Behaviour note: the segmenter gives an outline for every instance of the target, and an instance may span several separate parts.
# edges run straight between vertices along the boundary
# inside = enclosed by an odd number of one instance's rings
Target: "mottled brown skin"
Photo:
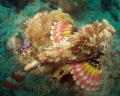
[[[31,50],[28,50],[22,54],[20,58],[20,62],[23,63],[27,64],[25,68],[19,71],[18,71],[14,74],[13,74],[5,80],[2,84],[5,88],[13,89],[16,88],[21,87],[24,83],[24,80],[27,74],[29,72],[39,67],[40,70],[43,67],[47,69],[39,71],[41,75],[53,70],[51,68],[65,64],[69,64],[83,61],[93,57],[96,57],[100,54],[98,53],[105,54],[109,50],[111,43],[113,39],[114,34],[116,31],[113,26],[109,24],[107,20],[103,19],[102,23],[95,22],[95,23],[84,26],[83,28],[74,34],[70,36],[68,40],[63,41],[59,44],[48,47],[47,47],[43,49],[36,48]],[[19,82],[19,86],[17,86],[17,81],[16,84],[9,81],[11,78],[11,77],[15,77],[15,81],[17,76],[19,75],[19,79],[18,77],[17,80],[23,78],[22,80],[23,82]],[[52,67],[48,67],[44,65],[51,64],[54,66]],[[9,82],[7,82],[8,80]]]
[[[74,25],[74,22],[69,15],[70,14],[64,13],[63,13],[61,9],[59,9],[56,11],[49,12],[51,13],[49,14],[46,12],[42,13],[42,12],[36,14],[33,18],[29,24],[27,29],[26,31],[28,39],[32,42],[33,46],[33,47],[38,48],[41,46],[49,47],[52,43],[52,39],[51,41],[49,34],[51,30],[51,26],[52,26],[54,21],[64,22],[69,23],[73,25]]]
[[[27,52],[22,56],[21,57],[20,62],[25,63],[23,62],[27,60],[22,57],[25,57],[26,59],[28,52],[29,54],[29,55],[33,56],[33,58],[39,62],[40,62],[40,65],[49,64],[56,64],[56,65],[69,63],[69,64],[86,60],[90,58],[95,57],[97,56],[99,52],[104,54],[109,50],[111,42],[112,42],[113,36],[115,32],[115,29],[109,24],[107,20],[103,20],[103,22],[101,23],[96,22],[90,25],[87,25],[80,30],[76,33],[69,37],[69,39],[54,46],[48,47],[40,51],[36,52],[34,52],[34,50],[30,53],[29,49],[27,54]],[[101,31],[101,26],[105,26],[103,28]]]

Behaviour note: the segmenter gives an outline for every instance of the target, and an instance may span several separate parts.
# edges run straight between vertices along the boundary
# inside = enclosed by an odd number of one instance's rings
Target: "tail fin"
[[[5,87],[3,88],[10,89],[15,89],[23,86],[24,84],[25,79],[27,74],[28,73],[23,70],[19,70],[21,71],[18,71],[14,73],[9,77],[5,79],[2,83],[2,85]]]
[[[32,62],[25,67],[25,68],[14,73],[9,77],[5,79],[2,83],[2,86],[7,89],[16,89],[23,86],[24,84],[25,79],[27,74],[28,73],[38,66],[38,63],[40,62],[34,61]]]

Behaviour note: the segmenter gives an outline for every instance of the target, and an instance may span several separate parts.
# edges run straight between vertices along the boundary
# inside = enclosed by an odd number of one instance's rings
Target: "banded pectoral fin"
[[[73,63],[71,67],[74,80],[76,80],[76,84],[79,85],[81,85],[81,88],[85,88],[87,90],[95,90],[99,89],[102,78],[102,69],[100,64],[99,63],[99,59],[91,58],[93,59],[91,59],[88,61],[74,64]]]
[[[40,62],[34,61],[32,62],[25,67],[25,68],[14,73],[3,81],[2,84],[3,87],[7,89],[16,89],[23,86],[24,84],[27,73],[28,73],[38,66],[38,63]]]

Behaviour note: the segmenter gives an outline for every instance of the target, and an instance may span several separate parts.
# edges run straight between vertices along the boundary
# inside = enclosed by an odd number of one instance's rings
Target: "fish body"
[[[102,23],[95,22],[95,23],[84,26],[81,30],[76,29],[75,27],[69,24],[63,22],[59,22],[55,23],[54,24],[51,29],[51,34],[52,34],[50,38],[53,40],[53,45],[49,47],[45,48],[41,50],[37,49],[34,49],[28,50],[22,54],[20,58],[20,62],[23,63],[27,64],[25,68],[13,74],[9,77],[3,81],[2,85],[6,88],[13,89],[18,88],[24,85],[24,81],[27,74],[28,73],[39,66],[43,66],[47,64],[52,64],[53,66],[57,66],[65,64],[72,64],[71,67],[71,71],[72,69],[73,76],[76,81],[78,85],[82,85],[80,86],[87,89],[97,89],[99,88],[99,84],[102,79],[102,74],[101,64],[96,64],[96,63],[97,61],[92,59],[94,56],[97,60],[101,55],[101,54],[105,54],[109,49],[114,36],[115,30],[108,22],[108,21],[104,19],[102,22]],[[95,65],[96,66],[92,65],[91,64],[88,60],[92,60],[92,64],[93,62]],[[86,77],[86,82],[84,82],[80,82]],[[86,83],[89,79],[91,81],[87,83]],[[78,75],[78,74],[83,74],[79,76]],[[76,74],[76,70],[78,70],[77,73]],[[84,74],[80,72],[85,72]],[[80,71],[80,68],[81,69],[83,70]],[[78,69],[77,68],[78,65]]]

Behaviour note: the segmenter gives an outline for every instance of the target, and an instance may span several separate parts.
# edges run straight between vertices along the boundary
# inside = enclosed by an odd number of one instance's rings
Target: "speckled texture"
[[[116,32],[114,28],[109,24],[107,20],[103,20],[103,22],[101,23],[96,22],[90,25],[89,24],[85,26],[75,34],[69,37],[71,38],[67,39],[69,40],[63,41],[59,44],[47,48],[47,46],[42,52],[41,50],[39,54],[39,51],[35,53],[33,49],[33,51],[29,50],[21,56],[20,61],[21,62],[23,63],[27,61],[26,57],[31,55],[34,58],[39,58],[36,60],[42,64],[48,64],[50,63],[55,64],[59,64],[64,63],[62,64],[71,63],[69,64],[82,61],[93,57],[97,56],[99,52],[103,53],[104,54],[109,50],[111,43],[112,42],[114,33]],[[57,49],[59,48],[64,48],[61,50]],[[32,63],[32,60],[28,58],[30,62],[31,61]]]
[[[44,47],[48,46],[47,47],[51,45],[52,41],[50,39],[50,35],[51,27],[53,23],[56,19],[56,21],[64,22],[72,24],[74,23],[70,16],[67,14],[65,12],[64,14],[60,8],[58,11],[54,11],[49,14],[47,12],[43,13],[37,13],[32,20],[28,26],[27,31],[27,35],[29,39],[33,44],[33,45],[35,48],[39,48],[41,46],[46,46]]]

